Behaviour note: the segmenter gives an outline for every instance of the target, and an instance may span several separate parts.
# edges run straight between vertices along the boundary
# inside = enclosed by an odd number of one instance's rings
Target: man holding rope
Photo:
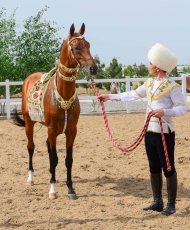
[[[149,69],[149,73],[155,78],[150,78],[141,86],[134,90],[127,92],[116,94],[104,94],[97,96],[100,101],[114,100],[129,101],[136,100],[145,97],[149,98],[148,99],[147,115],[151,112],[153,116],[151,118],[145,136],[145,145],[147,156],[149,162],[150,178],[153,197],[153,202],[148,206],[142,209],[145,211],[151,210],[161,212],[165,215],[170,215],[176,212],[175,206],[177,191],[177,176],[174,158],[175,136],[174,124],[172,120],[172,116],[180,116],[185,114],[186,110],[185,101],[181,91],[180,85],[168,78],[167,74],[169,74],[175,67],[177,63],[177,60],[174,54],[168,49],[158,42],[148,51]],[[164,208],[162,196],[162,168],[166,178],[168,199],[167,206]],[[162,120],[162,125],[165,138],[169,161],[171,167],[168,171],[167,164],[167,160],[165,156],[165,150],[163,144],[163,139],[161,135],[161,128],[159,124],[160,117]]]

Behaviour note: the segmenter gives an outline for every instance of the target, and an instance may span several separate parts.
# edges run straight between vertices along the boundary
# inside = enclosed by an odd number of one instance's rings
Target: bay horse
[[[61,49],[58,61],[56,66],[54,75],[49,77],[46,88],[44,92],[42,104],[43,108],[43,120],[38,121],[42,124],[47,127],[48,133],[48,137],[46,142],[49,155],[50,169],[51,177],[50,182],[49,199],[57,199],[56,180],[56,167],[58,163],[58,157],[56,149],[56,140],[58,135],[64,132],[66,137],[66,154],[65,163],[67,171],[67,175],[66,184],[68,188],[68,195],[70,199],[76,199],[77,196],[73,187],[72,178],[73,150],[73,145],[77,132],[77,127],[80,111],[80,105],[75,90],[75,83],[78,71],[80,67],[84,68],[89,78],[97,73],[97,67],[94,60],[91,55],[90,50],[90,45],[88,41],[87,42],[83,36],[85,29],[85,24],[83,23],[80,28],[79,32],[75,32],[74,24],[71,25],[69,35],[63,43]],[[27,146],[29,157],[29,167],[27,183],[33,186],[33,155],[35,147],[33,137],[34,129],[34,125],[37,121],[31,118],[29,100],[31,90],[32,86],[36,91],[31,95],[35,98],[36,93],[38,93],[39,86],[36,82],[40,83],[43,73],[37,72],[30,75],[24,80],[22,88],[22,110],[23,120],[18,114],[16,110],[13,116],[13,120],[16,125],[24,127],[28,142],[27,141]]]

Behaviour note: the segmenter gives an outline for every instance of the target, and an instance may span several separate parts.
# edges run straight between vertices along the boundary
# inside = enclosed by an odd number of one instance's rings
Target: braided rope
[[[92,89],[93,89],[98,100],[101,106],[103,116],[105,125],[109,138],[112,143],[113,146],[117,148],[125,154],[128,152],[132,151],[136,148],[138,147],[147,131],[147,130],[149,123],[150,120],[153,115],[152,112],[149,113],[146,119],[143,129],[140,134],[138,138],[136,139],[134,143],[127,147],[125,146],[120,145],[113,137],[109,128],[108,121],[105,110],[104,103],[104,102],[99,100],[98,97],[100,95],[99,92],[98,92],[94,81],[92,81],[91,84]],[[161,134],[164,150],[167,167],[167,171],[171,171],[171,166],[169,160],[167,147],[163,129],[161,117],[159,120],[161,130]]]
[[[161,131],[162,140],[164,149],[165,157],[167,166],[167,170],[170,171],[171,171],[171,166],[169,160],[168,151],[166,142],[163,129],[162,122],[161,118],[159,118],[159,120]]]

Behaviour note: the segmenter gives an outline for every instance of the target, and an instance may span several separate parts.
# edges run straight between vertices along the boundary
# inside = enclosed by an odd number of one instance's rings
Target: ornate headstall
[[[71,44],[74,40],[78,39],[82,40],[83,39],[84,41],[84,37],[82,36],[77,36],[79,37],[74,37],[70,39],[72,40],[68,40],[68,45],[70,52],[71,50],[71,54],[73,58],[74,60],[75,58],[75,60],[78,64],[79,68],[80,67],[80,63],[79,62],[75,56],[75,55],[72,48]]]
[[[79,71],[80,65],[79,61],[77,59],[74,54],[71,44],[72,41],[76,39],[84,39],[84,37],[82,36],[77,36],[79,37],[75,37],[70,40],[68,40],[68,45],[72,58],[77,62],[77,66],[74,68],[69,68],[67,67],[61,63],[60,59],[57,60],[56,65],[57,72],[59,77],[64,80],[67,81],[75,81],[77,76],[76,75],[77,72]],[[66,76],[60,72],[60,69],[62,69],[65,73],[72,74],[71,76]]]

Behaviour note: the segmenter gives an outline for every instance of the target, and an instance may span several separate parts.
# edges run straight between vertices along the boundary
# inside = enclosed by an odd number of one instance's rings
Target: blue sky
[[[65,27],[60,32],[60,37],[65,38],[68,34],[71,24],[74,23],[77,31],[84,21],[86,28],[85,37],[90,42],[92,55],[98,55],[102,63],[109,64],[113,57],[117,58],[119,63],[124,65],[135,64],[148,64],[147,57],[147,53],[151,46],[158,42],[166,46],[174,52],[178,58],[178,65],[190,64],[190,22],[189,17],[190,13],[190,0],[119,0],[115,1],[111,0],[97,0],[93,1],[87,0],[4,0],[0,0],[0,6],[6,8],[8,17],[16,8],[16,21],[21,28],[24,20],[30,16],[33,16],[46,5],[50,7],[43,17],[47,20],[56,22],[58,26]]]

